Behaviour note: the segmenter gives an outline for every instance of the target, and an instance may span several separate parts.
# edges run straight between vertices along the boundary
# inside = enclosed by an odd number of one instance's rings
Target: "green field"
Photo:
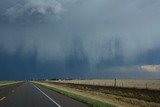
[[[0,86],[8,85],[13,84],[20,82],[21,81],[0,81]]]

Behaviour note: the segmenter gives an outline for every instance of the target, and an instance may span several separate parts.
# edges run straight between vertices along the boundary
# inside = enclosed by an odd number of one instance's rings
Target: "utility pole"
[[[114,83],[114,87],[116,87],[116,79],[115,77]]]

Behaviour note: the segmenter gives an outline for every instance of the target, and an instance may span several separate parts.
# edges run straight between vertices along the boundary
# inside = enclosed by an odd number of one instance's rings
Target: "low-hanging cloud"
[[[10,21],[14,22],[16,21],[23,20],[25,22],[28,20],[32,20],[32,22],[34,17],[36,19],[33,21],[43,21],[42,17],[43,18],[44,18],[52,16],[61,17],[59,16],[60,14],[63,10],[61,4],[55,0],[33,0],[35,1],[31,0],[23,0],[19,2],[13,6],[12,6],[7,9],[6,10],[5,14],[10,20]]]
[[[31,54],[36,51],[37,53],[37,59],[41,61],[54,60],[63,61],[71,57],[71,56],[75,56],[79,59],[87,59],[90,64],[96,64],[102,61],[107,60],[118,60],[121,58],[128,61],[134,59],[138,55],[147,51],[154,48],[159,48],[160,44],[158,40],[160,40],[160,30],[159,32],[160,24],[160,10],[160,2],[157,0],[149,1],[151,0],[138,0],[130,1],[124,0],[120,1],[106,0],[76,0],[72,1],[68,0],[23,0],[19,1],[17,0],[13,0],[18,2],[14,5],[8,6],[11,2],[2,2],[2,4],[5,3],[5,7],[2,6],[4,11],[0,13],[0,23],[2,23],[0,26],[0,47],[8,53],[12,55],[20,49],[22,54],[26,55]],[[5,25],[3,22],[5,19]]]

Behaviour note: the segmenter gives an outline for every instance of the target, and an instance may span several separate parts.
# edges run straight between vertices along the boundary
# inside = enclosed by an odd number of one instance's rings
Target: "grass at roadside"
[[[105,103],[97,100],[95,100],[91,98],[83,97],[84,96],[74,94],[70,92],[67,92],[63,90],[51,87],[40,84],[39,85],[49,88],[47,89],[50,89],[64,95],[71,98],[86,104],[90,106],[91,107],[116,107],[110,104]]]
[[[0,81],[0,86],[8,85],[13,84],[20,82],[21,81]]]
[[[124,87],[120,87],[106,86],[96,85],[80,84],[70,83],[54,82],[49,82],[48,80],[48,83],[55,84],[55,85],[64,86],[72,88],[81,90],[86,91],[96,92],[105,94],[105,95],[109,94],[112,95],[119,96],[127,98],[133,98],[145,101],[150,102],[160,103],[160,99],[159,94],[160,96],[160,90],[143,89],[134,88],[128,87],[130,88]]]

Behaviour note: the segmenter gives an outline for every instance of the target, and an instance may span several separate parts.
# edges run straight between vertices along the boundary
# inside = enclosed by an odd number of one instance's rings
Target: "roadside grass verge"
[[[127,98],[134,98],[140,100],[141,100],[149,102],[160,103],[160,90],[146,89],[147,88],[142,89],[127,87],[129,88],[125,87],[120,87],[108,86],[94,85],[82,84],[68,83],[52,82],[47,82],[49,83],[56,84],[54,85],[66,86],[72,88],[81,90],[85,91],[88,90],[86,91],[96,92],[103,93],[107,95],[108,94],[117,96],[121,96]]]
[[[57,88],[46,86],[36,82],[35,83],[44,87],[48,87],[47,88],[59,93],[66,96],[78,101],[82,102],[82,103],[86,104],[91,107],[116,107],[114,105],[108,104],[94,99],[86,97],[80,95],[74,94],[70,92],[65,91]]]
[[[21,81],[0,81],[0,86],[8,85],[18,83]]]

